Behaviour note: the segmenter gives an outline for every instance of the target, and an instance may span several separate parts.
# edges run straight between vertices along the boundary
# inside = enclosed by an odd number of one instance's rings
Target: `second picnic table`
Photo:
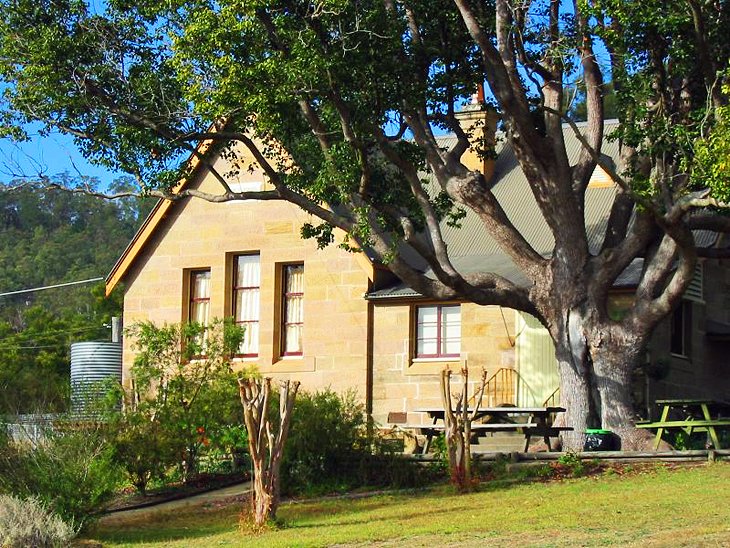
[[[527,451],[532,436],[542,436],[549,450],[551,450],[550,438],[558,436],[561,431],[572,430],[572,428],[563,426],[559,427],[553,426],[551,418],[554,413],[565,412],[565,408],[555,406],[543,407],[489,407],[479,408],[471,427],[472,432],[476,435],[500,431],[505,432],[509,431],[522,432],[525,437],[525,451]],[[432,424],[418,424],[400,425],[404,427],[419,430],[426,435],[426,442],[424,446],[423,453],[427,452],[433,436],[445,430],[444,423],[445,412],[443,408],[434,407],[417,409],[413,412],[427,414],[432,420]],[[470,414],[473,410],[468,410]],[[475,422],[480,420],[484,422]]]
[[[654,449],[657,450],[660,444],[663,433],[667,430],[684,430],[689,436],[695,431],[707,431],[715,449],[722,449],[715,429],[720,428],[730,428],[730,418],[718,416],[717,409],[730,410],[730,404],[726,402],[720,402],[702,399],[667,399],[665,400],[656,400],[656,404],[662,408],[660,420],[655,422],[636,423],[636,427],[646,429],[656,429]],[[676,419],[677,414],[682,418]]]

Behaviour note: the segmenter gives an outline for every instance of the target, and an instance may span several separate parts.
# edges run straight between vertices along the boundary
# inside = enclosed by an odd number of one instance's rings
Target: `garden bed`
[[[250,474],[246,472],[231,474],[201,474],[195,479],[187,483],[169,484],[161,488],[152,490],[143,495],[139,493],[131,487],[123,492],[105,509],[105,513],[109,513],[151,506],[165,502],[181,499],[238,484],[249,480]]]

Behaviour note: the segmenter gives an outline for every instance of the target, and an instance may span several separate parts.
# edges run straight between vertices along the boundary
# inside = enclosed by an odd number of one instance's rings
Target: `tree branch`
[[[687,226],[693,230],[706,230],[723,233],[730,233],[730,217],[722,215],[706,213],[707,214],[700,214],[690,215],[687,219]]]
[[[597,163],[596,158],[600,158],[601,145],[603,141],[604,123],[604,110],[602,94],[603,88],[603,79],[601,70],[596,58],[592,42],[587,27],[587,22],[580,8],[580,3],[574,0],[573,4],[579,29],[579,35],[582,35],[582,41],[579,47],[586,89],[587,124],[585,142],[589,146],[583,148],[576,164],[573,169],[573,187],[578,191],[583,191],[587,186]]]

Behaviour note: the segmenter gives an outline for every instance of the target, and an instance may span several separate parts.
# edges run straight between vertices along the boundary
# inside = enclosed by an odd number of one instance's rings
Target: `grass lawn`
[[[325,546],[334,544],[392,546],[605,546],[730,546],[730,507],[727,503],[730,481],[730,462],[695,466],[659,465],[632,472],[609,472],[597,476],[540,483],[485,483],[477,493],[458,496],[447,485],[413,493],[398,493],[355,499],[335,499],[283,504],[279,511],[282,528],[255,534],[238,530],[239,505],[205,508],[188,508],[169,513],[101,524],[86,537],[102,542],[106,546],[266,546]]]

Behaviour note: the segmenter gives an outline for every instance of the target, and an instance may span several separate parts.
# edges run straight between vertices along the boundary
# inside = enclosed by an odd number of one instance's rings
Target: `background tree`
[[[471,444],[472,434],[471,426],[478,414],[482,402],[487,379],[486,371],[482,370],[481,381],[470,398],[468,388],[468,368],[461,369],[461,392],[454,395],[451,391],[451,371],[447,368],[441,372],[440,381],[440,391],[441,399],[444,410],[444,439],[446,446],[451,480],[460,492],[467,492],[473,489]]]
[[[271,388],[271,378],[244,377],[239,379],[240,397],[248,437],[249,451],[252,462],[253,474],[253,513],[255,526],[262,527],[270,520],[275,520],[280,501],[281,485],[281,466],[297,393],[300,383],[296,381],[282,381],[280,387],[278,416],[274,416],[270,408]]]
[[[98,277],[109,271],[151,206],[150,202],[133,198],[112,202],[84,195],[77,195],[17,181],[7,185],[0,184],[0,292],[9,292]],[[121,291],[105,299],[103,284],[97,283],[0,297],[0,413],[64,411],[68,405],[70,344],[80,340],[103,340],[109,338],[110,317],[121,314]],[[70,177],[63,175],[52,179],[59,184],[69,184]],[[130,188],[123,180],[114,183],[113,188]]]
[[[693,145],[713,131],[716,109],[727,103],[718,74],[728,65],[727,1],[559,1],[387,0],[366,2],[278,0],[251,2],[176,0],[162,4],[145,0],[111,0],[100,9],[82,0],[4,0],[0,28],[0,74],[5,83],[3,118],[6,135],[23,139],[28,122],[70,134],[90,161],[132,174],[144,193],[175,199],[196,196],[215,201],[250,199],[291,201],[323,221],[303,231],[324,245],[332,241],[332,228],[339,227],[416,291],[435,299],[461,298],[478,304],[497,304],[533,314],[546,326],[555,344],[561,382],[561,398],[576,433],[567,437],[567,447],[580,448],[585,427],[596,424],[623,434],[633,433],[630,377],[655,326],[670,312],[691,280],[698,255],[692,228],[728,229],[728,219],[712,214],[721,205],[707,180],[693,178]],[[461,160],[470,148],[489,154],[476,134],[462,130],[454,113],[483,81],[501,117],[507,137],[556,244],[549,253],[538,253],[511,223],[481,172],[469,169]],[[529,282],[523,286],[488,271],[460,273],[451,260],[441,231],[442,221],[456,222],[468,207]],[[585,189],[597,164],[611,176],[618,190],[600,251],[590,252],[584,220]],[[273,189],[259,192],[233,192],[227,175],[213,169],[215,154],[226,154],[234,163],[241,149],[254,157],[264,170]],[[618,98],[622,157],[619,166],[610,165],[600,156],[604,133],[603,83],[611,80]],[[563,133],[565,93],[579,82],[585,89],[586,125],[573,128],[584,147],[575,162],[568,160]],[[617,321],[608,315],[608,295],[615,280],[637,258],[644,262],[632,307]],[[221,194],[208,195],[190,187],[173,196],[170,189],[190,167],[182,159],[191,153],[221,184]],[[449,150],[441,149],[436,133],[453,132],[457,143]],[[414,253],[429,265],[434,278],[406,259]]]

